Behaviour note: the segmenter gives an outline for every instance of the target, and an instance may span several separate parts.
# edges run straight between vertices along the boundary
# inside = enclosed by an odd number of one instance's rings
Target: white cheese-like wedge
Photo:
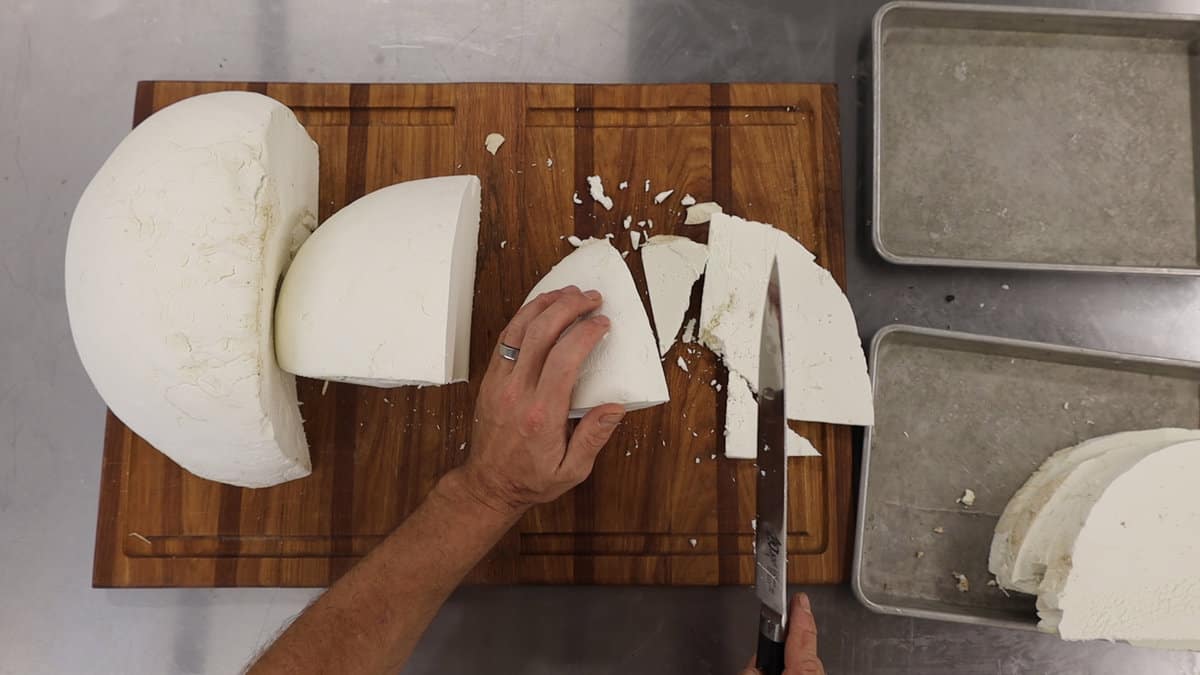
[[[694,205],[697,203],[695,198],[690,194],[685,194],[683,198],[680,200],[680,204],[686,207]]]
[[[674,191],[674,189],[670,189],[658,193],[654,198],[654,204],[660,204],[666,200]]]
[[[636,251],[640,248],[642,236],[641,232],[634,230],[629,233],[631,241],[632,250]]]
[[[830,274],[813,261],[813,255],[791,237],[768,225],[720,213],[714,214],[709,233],[709,259],[702,298],[700,340],[723,357],[729,369],[738,373],[757,390],[758,356],[763,304],[772,260],[778,254],[781,284],[787,418],[791,419],[844,424],[868,425],[873,423],[872,395],[864,357],[850,304]]]
[[[1196,496],[1196,482],[1200,472],[1200,440],[1174,444],[1147,456],[1112,481],[1093,506],[1075,542],[1072,568],[1059,598],[1063,616],[1058,630],[1065,640],[1101,639],[1134,641],[1162,646],[1189,646],[1200,642],[1200,543],[1200,501]]]
[[[785,352],[786,411],[789,419],[852,425],[869,426],[874,422],[873,396],[865,358],[852,309],[847,298],[830,273],[814,261],[811,253],[792,238],[780,231],[778,253]]]
[[[1069,470],[1080,462],[1109,448],[1101,441],[1111,437],[1102,437],[1056,451],[1041,465],[1010,499],[995,528],[990,549],[988,570],[995,576],[1000,587],[1011,588],[1014,558],[1023,541],[1033,519],[1053,493]]]
[[[607,403],[623,404],[627,410],[636,410],[661,404],[669,400],[665,377],[649,321],[632,277],[621,256],[606,239],[592,239],[583,242],[581,246],[554,266],[532,289],[525,302],[541,293],[572,285],[584,290],[597,290],[604,296],[603,305],[596,311],[611,319],[611,329],[585,361],[571,399],[571,417],[582,417],[591,408]]]
[[[659,346],[660,354],[665,355],[673,344],[690,302],[693,286],[703,272],[707,261],[707,247],[688,238],[670,235],[651,238],[642,248],[642,259]]]
[[[747,382],[736,374],[731,372],[726,397],[725,456],[734,459],[755,459],[757,455],[757,402]],[[788,456],[822,456],[808,440],[788,427],[785,443]]]
[[[592,198],[603,206],[607,210],[613,209],[613,200],[604,193],[604,188],[602,179],[599,175],[587,176],[587,180],[589,187],[589,192]]]
[[[331,216],[302,247],[283,282],[276,317],[276,347],[281,366],[289,372],[309,377],[380,387],[440,384],[467,380],[469,373],[470,334],[480,208],[480,182],[475,176],[450,176],[399,183],[367,194]]]
[[[288,108],[264,95],[226,91],[185,99],[147,118],[122,141],[86,188],[74,213],[66,246],[65,293],[73,336],[84,367],[105,402],[125,424],[188,471],[207,479],[248,487],[269,486],[310,474],[310,463],[293,380],[276,365],[272,327],[276,285],[296,249],[317,223],[318,148]]]
[[[1059,597],[1072,565],[1072,549],[1091,509],[1111,482],[1145,457],[1167,446],[1180,442],[1200,439],[1200,432],[1178,429],[1160,429],[1139,439],[1078,464],[1063,480],[1054,494],[1038,514],[1025,540],[1014,574],[1017,582],[1031,576],[1037,580],[1038,608],[1046,614],[1046,629],[1057,626]]]
[[[1087,501],[1086,493],[1089,489],[1095,492],[1096,486],[1088,487],[1088,478],[1107,465],[1107,461],[1092,465],[1092,460],[1102,459],[1113,452],[1115,457],[1143,454],[1173,443],[1200,436],[1200,432],[1176,428],[1123,432],[1095,438],[1052,455],[1011,499],[996,526],[989,558],[989,569],[1003,588],[1036,594],[1049,560],[1046,556],[1050,543],[1066,534],[1063,529],[1079,500]],[[1076,475],[1077,470],[1086,465],[1089,469]],[[1072,475],[1070,488],[1062,489]]]

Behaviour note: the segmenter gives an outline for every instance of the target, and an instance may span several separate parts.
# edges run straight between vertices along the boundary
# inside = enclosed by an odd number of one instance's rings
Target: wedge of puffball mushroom
[[[276,284],[296,249],[317,223],[318,148],[287,106],[263,95],[245,92],[221,92],[184,99],[147,118],[119,144],[84,191],[73,216],[66,245],[65,292],[72,333],[83,365],[104,401],[126,425],[189,472],[204,478],[247,487],[269,486],[310,474],[310,463],[293,378],[276,366],[272,324]]]
[[[1200,650],[1200,587],[1194,579],[1200,565],[1200,548],[1195,539],[1200,527],[1200,508],[1196,507],[1195,478],[1200,470],[1200,440],[1169,445],[1140,459],[1105,486],[1075,535],[1070,567],[1064,570],[1055,601],[1061,617],[1055,627],[1066,640],[1124,640],[1147,647]],[[1042,598],[1039,594],[1039,607],[1046,622]]]
[[[584,240],[580,246],[554,266],[533,288],[526,299],[526,303],[541,293],[572,285],[584,290],[597,290],[603,295],[603,305],[596,311],[611,319],[611,328],[584,363],[570,402],[570,417],[582,417],[592,408],[608,403],[622,404],[627,410],[636,410],[666,403],[669,398],[664,372],[659,360],[657,345],[645,310],[629,270],[621,256],[606,238]]]
[[[326,221],[300,249],[283,282],[276,313],[276,348],[282,369],[297,375],[378,387],[444,384],[468,379],[471,323],[480,210],[480,181],[474,176],[448,176],[400,183],[374,191],[341,209]]]
[[[781,289],[787,417],[794,420],[859,425],[874,424],[873,402],[865,359],[850,303],[829,272],[815,263],[813,254],[786,233],[769,225],[721,213],[712,214],[708,244],[709,254],[702,296],[699,337],[702,343],[720,355],[728,368],[745,379],[757,391],[759,337],[761,329],[761,310],[772,259],[778,257]]]
[[[706,246],[685,237],[665,235],[652,238],[641,247],[642,261],[659,343],[660,354],[665,355],[674,343],[689,305],[693,286],[705,269],[708,254]]]

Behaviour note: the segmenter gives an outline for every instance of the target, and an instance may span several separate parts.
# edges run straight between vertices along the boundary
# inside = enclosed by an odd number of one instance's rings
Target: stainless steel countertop
[[[69,335],[62,291],[62,257],[69,214],[88,179],[130,126],[135,81],[141,78],[330,81],[835,81],[840,85],[850,292],[864,337],[893,321],[1177,357],[1200,358],[1200,280],[903,268],[887,265],[870,248],[864,200],[869,176],[861,155],[871,125],[864,96],[870,17],[881,2],[873,0],[766,0],[738,3],[715,0],[492,0],[165,2],[154,0],[0,0],[0,673],[190,673],[235,671],[316,593],[309,590],[92,590],[90,573],[97,498],[103,406],[80,366]],[[461,589],[438,617],[406,673],[735,673],[753,650],[756,602],[748,589],[512,587]],[[1043,635],[873,615],[859,606],[846,587],[812,589],[824,656],[831,674],[1199,673],[1200,657],[1103,644],[1068,644]],[[1081,8],[1200,12],[1196,0],[1057,2]]]

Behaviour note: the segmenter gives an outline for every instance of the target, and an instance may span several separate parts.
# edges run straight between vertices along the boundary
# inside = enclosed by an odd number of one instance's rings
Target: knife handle
[[[758,644],[756,660],[756,666],[763,675],[782,675],[785,665],[784,659],[785,651],[785,643],[773,640],[760,632],[758,638]]]

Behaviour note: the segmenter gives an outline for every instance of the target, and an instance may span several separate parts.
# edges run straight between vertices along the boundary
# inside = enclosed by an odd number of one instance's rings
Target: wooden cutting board
[[[464,461],[476,388],[499,333],[539,277],[572,249],[563,237],[614,234],[619,249],[631,249],[623,218],[654,221],[650,234],[684,234],[704,241],[707,228],[682,226],[681,196],[717,201],[732,213],[777,225],[801,241],[845,284],[836,88],[828,84],[611,85],[469,84],[318,84],[141,82],[137,91],[134,124],[166,105],[195,94],[232,89],[262,92],[290,105],[320,147],[320,220],[366,192],[400,181],[450,174],[478,174],[483,194],[469,383],[437,388],[383,390],[301,379],[299,387],[313,459],[312,476],[268,489],[241,489],[203,480],[186,473],[109,414],[106,429],[93,583],[97,587],[184,586],[323,586],[340,576],[415,508],[441,474]],[[631,414],[597,461],[593,477],[558,502],[532,510],[468,579],[480,583],[618,584],[748,584],[753,582],[754,466],[723,458],[723,396],[709,382],[725,383],[727,374],[713,354],[695,345],[676,345],[665,360],[671,403]],[[851,543],[852,436],[849,427],[793,423],[825,456],[790,460],[790,580],[804,584],[844,580]],[[586,176],[599,173],[616,205],[610,212],[587,197]],[[508,139],[494,156],[484,150],[484,137],[497,131]],[[640,254],[634,251],[627,260],[645,296]],[[662,205],[652,203],[656,192],[676,190]],[[675,364],[681,354],[690,366],[686,373]]]

